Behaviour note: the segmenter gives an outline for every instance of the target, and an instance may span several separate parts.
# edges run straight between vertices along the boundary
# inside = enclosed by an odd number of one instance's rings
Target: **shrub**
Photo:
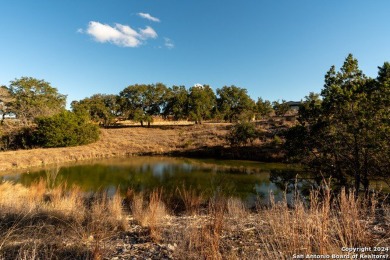
[[[259,133],[253,123],[245,122],[234,124],[227,136],[227,139],[231,146],[235,146],[246,145],[249,143],[253,143],[253,141],[259,137]]]
[[[68,111],[64,111],[51,117],[41,117],[36,119],[37,129],[34,135],[36,143],[44,147],[61,147],[81,145],[91,143],[95,141],[99,138],[99,130],[97,126],[89,122],[89,120],[85,117]]]
[[[21,128],[14,128],[8,129],[2,134],[0,131],[0,150],[3,151],[10,150],[25,149],[29,149],[34,147],[33,138],[33,129],[28,127],[25,127]]]

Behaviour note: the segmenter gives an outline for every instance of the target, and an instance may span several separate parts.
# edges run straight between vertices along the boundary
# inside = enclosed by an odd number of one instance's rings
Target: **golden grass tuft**
[[[192,187],[186,188],[184,184],[181,188],[177,187],[176,190],[184,205],[187,214],[191,215],[198,214],[202,204],[206,201],[202,193],[198,193],[196,190],[191,188]]]
[[[72,255],[84,258],[93,258],[103,254],[104,243],[119,231],[128,228],[122,208],[122,200],[119,193],[110,198],[104,193],[91,199],[85,197],[83,192],[77,187],[67,188],[65,184],[52,188],[47,188],[45,181],[41,180],[29,187],[7,182],[0,183],[0,258],[13,259],[50,259],[54,255],[59,254],[66,258],[72,258]],[[83,248],[82,244],[88,246]]]
[[[144,197],[144,193],[136,193],[132,190],[130,188],[127,192],[127,200],[130,204],[130,208],[134,219],[144,227],[148,227],[152,238],[157,241],[161,239],[160,231],[165,217],[169,215],[165,204],[162,199],[163,191],[162,189],[156,189],[152,191],[149,195],[148,201],[146,201]]]

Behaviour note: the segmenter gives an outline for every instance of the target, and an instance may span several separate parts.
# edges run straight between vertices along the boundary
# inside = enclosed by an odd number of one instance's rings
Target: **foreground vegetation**
[[[150,194],[136,193],[129,189],[123,200],[118,193],[108,198],[106,193],[90,195],[83,194],[76,186],[69,189],[64,186],[47,189],[43,180],[29,188],[7,182],[0,184],[0,257],[7,259],[103,259],[117,257],[117,259],[141,258],[164,259],[291,259],[294,255],[353,255],[344,248],[379,247],[389,246],[390,236],[390,208],[373,194],[369,198],[355,200],[353,194],[344,190],[336,195],[331,193],[326,183],[319,189],[311,192],[309,201],[304,200],[297,195],[293,203],[271,201],[266,205],[260,205],[250,210],[239,199],[222,197],[217,194],[209,200],[190,189],[178,188],[175,194],[165,194],[163,189],[154,190]],[[362,254],[389,255],[387,251],[379,252],[356,252]]]

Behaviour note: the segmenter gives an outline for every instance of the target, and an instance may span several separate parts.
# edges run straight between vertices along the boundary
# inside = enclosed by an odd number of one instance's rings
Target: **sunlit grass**
[[[249,209],[241,199],[225,197],[217,193],[210,198],[206,198],[190,189],[178,187],[176,192],[184,209],[177,210],[177,196],[174,201],[172,194],[165,194],[163,189],[156,189],[149,193],[129,191],[124,199],[117,193],[110,197],[103,193],[88,196],[77,187],[68,188],[64,185],[47,189],[47,183],[42,180],[27,188],[21,185],[7,182],[0,183],[0,257],[7,259],[49,259],[53,258],[88,259],[101,259],[108,256],[112,253],[109,248],[110,239],[129,229],[133,221],[148,229],[152,241],[176,246],[172,254],[176,259],[289,259],[295,254],[319,254],[323,255],[346,254],[341,248],[385,246],[389,244],[390,209],[388,205],[378,200],[375,194],[368,198],[360,198],[356,201],[354,194],[344,190],[334,195],[325,182],[321,190],[312,190],[309,200],[301,198],[296,194],[295,199],[289,204],[286,199],[278,203],[271,198],[270,205]]]

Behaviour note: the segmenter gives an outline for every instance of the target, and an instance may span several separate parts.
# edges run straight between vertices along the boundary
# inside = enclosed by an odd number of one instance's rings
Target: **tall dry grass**
[[[313,190],[308,198],[302,198],[296,193],[293,203],[287,203],[287,198],[277,203],[272,198],[268,206],[249,210],[243,201],[237,198],[226,198],[217,194],[209,199],[183,187],[177,189],[187,211],[180,215],[172,215],[176,206],[174,201],[170,202],[162,189],[156,189],[148,194],[128,189],[126,200],[133,218],[136,222],[150,230],[149,234],[153,242],[174,245],[173,256],[178,259],[289,259],[296,255],[329,255],[334,254],[345,255],[341,248],[388,246],[390,241],[390,207],[386,203],[379,202],[374,193],[371,197],[355,199],[354,193],[344,190],[337,194],[333,194],[326,182],[320,190]],[[56,259],[104,259],[109,253],[107,243],[121,231],[129,229],[123,206],[123,198],[118,193],[111,197],[103,193],[86,198],[77,187],[68,188],[64,185],[47,189],[47,183],[41,181],[30,187],[5,182],[0,184],[0,259]]]
[[[126,229],[127,224],[122,208],[122,199],[118,193],[109,199],[105,194],[87,199],[78,187],[67,188],[65,184],[52,188],[47,188],[46,181],[42,180],[30,187],[26,187],[8,182],[0,183],[0,259],[50,259],[57,258],[68,259],[77,258],[98,259],[105,254],[102,249],[107,239],[115,235],[117,231]]]
[[[177,192],[184,206],[186,213],[191,215],[198,214],[199,214],[199,210],[201,209],[201,205],[205,202],[205,199],[203,194],[198,192],[190,186],[189,188],[186,188],[184,184],[183,185],[183,186],[179,188],[179,187],[176,188],[176,192]]]
[[[270,208],[259,211],[258,216],[265,224],[262,229],[257,230],[259,237],[261,237],[264,250],[261,257],[265,258],[270,257],[276,257],[281,259],[290,258],[295,254],[309,255],[314,254],[318,255],[345,254],[341,248],[351,248],[375,246],[385,243],[386,239],[381,240],[375,239],[372,231],[377,213],[376,208],[378,202],[375,196],[368,198],[360,198],[356,201],[353,192],[348,192],[343,189],[339,195],[332,194],[327,186],[324,192],[316,191],[311,191],[309,205],[307,206],[304,200],[297,198],[291,208],[285,201],[278,203],[272,202]]]
[[[349,248],[383,246],[388,246],[390,239],[389,206],[385,204],[379,204],[375,194],[368,198],[360,198],[356,201],[354,193],[343,190],[338,194],[333,194],[326,183],[322,190],[313,190],[307,200],[296,194],[293,204],[287,203],[287,198],[277,203],[272,198],[270,205],[250,212],[241,200],[234,198],[215,197],[209,200],[206,211],[202,210],[196,212],[207,212],[197,217],[185,217],[186,222],[180,232],[172,232],[164,240],[179,245],[174,255],[179,259],[291,259],[294,255],[330,255],[334,254],[343,255],[348,254],[341,248]],[[376,229],[382,229],[381,234],[372,231]],[[192,200],[186,197],[187,202]],[[190,212],[194,210],[189,206]]]
[[[133,218],[144,227],[148,227],[150,230],[150,234],[153,239],[157,241],[161,240],[161,227],[163,224],[164,218],[169,215],[167,208],[162,198],[163,193],[163,189],[155,189],[149,194],[148,199],[145,199],[145,196],[143,192],[137,193],[130,189],[127,192],[127,197],[126,199],[129,204]]]

